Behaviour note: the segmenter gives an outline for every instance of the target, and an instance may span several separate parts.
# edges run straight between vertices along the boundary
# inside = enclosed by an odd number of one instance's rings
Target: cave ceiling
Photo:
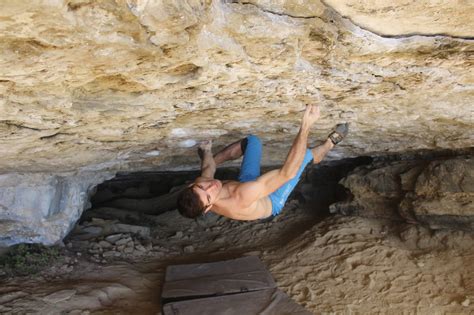
[[[184,169],[197,167],[197,156],[193,147],[199,141],[212,138],[217,149],[249,133],[258,134],[265,143],[264,164],[281,163],[298,129],[301,111],[308,102],[321,104],[322,117],[312,130],[310,144],[325,138],[336,122],[350,122],[350,136],[330,154],[331,159],[354,156],[408,151],[422,149],[454,149],[474,146],[473,124],[474,74],[474,4],[470,1],[335,1],[261,0],[247,1],[195,0],[62,1],[58,0],[28,1],[1,1],[0,29],[0,172],[57,172],[81,170],[116,170]]]

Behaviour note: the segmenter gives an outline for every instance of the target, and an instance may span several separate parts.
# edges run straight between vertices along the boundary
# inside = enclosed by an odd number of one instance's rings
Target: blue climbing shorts
[[[262,154],[262,145],[260,140],[257,136],[253,135],[249,135],[247,138],[247,143],[243,157],[241,165],[240,173],[238,179],[241,183],[256,180],[260,175],[260,165]]]
[[[246,182],[256,180],[260,175],[260,165],[262,153],[262,145],[260,139],[254,135],[249,135],[247,138],[247,145],[244,154],[238,179],[241,182]],[[272,215],[275,216],[279,214],[283,208],[290,194],[297,184],[305,168],[313,159],[311,150],[307,149],[303,162],[300,167],[296,176],[289,180],[269,196],[272,203]]]

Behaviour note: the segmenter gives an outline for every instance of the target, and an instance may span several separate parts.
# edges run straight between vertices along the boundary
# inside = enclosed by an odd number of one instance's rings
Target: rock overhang
[[[3,61],[0,75],[1,101],[2,171],[68,171],[82,169],[111,170],[186,168],[196,167],[195,152],[189,148],[202,139],[213,138],[218,147],[249,133],[260,134],[266,145],[265,164],[276,164],[282,161],[296,132],[304,103],[315,102],[322,105],[322,119],[313,130],[312,141],[325,138],[335,122],[346,121],[351,123],[351,135],[335,152],[333,158],[420,149],[463,148],[474,145],[469,129],[473,122],[472,104],[473,96],[472,54],[474,50],[472,35],[472,6],[461,3],[446,10],[448,3],[436,8],[428,3],[394,5],[388,2],[319,1],[245,1],[131,1],[46,1],[35,4],[23,1],[5,5],[0,23]],[[433,17],[425,12],[436,12]]]

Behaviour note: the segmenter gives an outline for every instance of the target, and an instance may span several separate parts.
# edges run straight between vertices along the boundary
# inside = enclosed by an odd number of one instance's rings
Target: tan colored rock
[[[399,151],[414,149],[456,148],[473,146],[473,138],[466,133],[466,126],[472,125],[473,73],[470,58],[474,46],[472,40],[452,37],[472,38],[472,7],[463,2],[441,2],[435,6],[429,1],[396,3],[365,1],[250,1],[246,3],[230,3],[218,1],[57,1],[16,1],[3,4],[0,22],[0,41],[2,45],[0,68],[0,135],[1,171],[59,171],[83,169],[101,170],[197,167],[195,152],[188,148],[198,141],[211,137],[219,147],[236,138],[251,132],[261,135],[266,143],[265,164],[280,163],[284,157],[296,130],[303,105],[308,102],[321,102],[323,115],[312,136],[313,141],[324,137],[337,121],[349,121],[352,125],[351,136],[335,152],[332,157]],[[381,38],[377,33],[399,37]],[[403,37],[413,33],[421,35]]]
[[[350,0],[346,1],[332,0],[326,0],[323,2],[344,16],[350,19],[358,25],[373,32],[386,36],[421,35],[443,35],[472,38],[474,26],[474,21],[472,17],[474,14],[474,7],[470,1],[457,1],[455,2],[447,0],[438,1],[426,0],[416,1],[404,0],[400,1],[382,0],[368,0],[362,1]]]

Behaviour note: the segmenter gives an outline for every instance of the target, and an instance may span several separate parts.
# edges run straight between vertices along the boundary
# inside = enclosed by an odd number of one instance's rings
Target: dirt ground
[[[107,249],[103,238],[76,240],[81,234],[76,230],[66,241],[61,259],[35,276],[2,278],[0,288],[0,312],[10,314],[38,313],[43,314],[160,314],[160,292],[166,266],[170,264],[215,261],[247,255],[258,255],[269,269],[280,288],[296,301],[315,314],[474,314],[474,234],[457,231],[431,231],[421,227],[394,222],[354,217],[333,216],[324,218],[315,216],[313,212],[294,200],[289,202],[281,215],[271,220],[239,222],[211,215],[196,221],[182,218],[175,210],[146,220],[151,230],[149,238],[124,233],[120,236],[131,245],[127,254],[126,246],[114,246]]]

